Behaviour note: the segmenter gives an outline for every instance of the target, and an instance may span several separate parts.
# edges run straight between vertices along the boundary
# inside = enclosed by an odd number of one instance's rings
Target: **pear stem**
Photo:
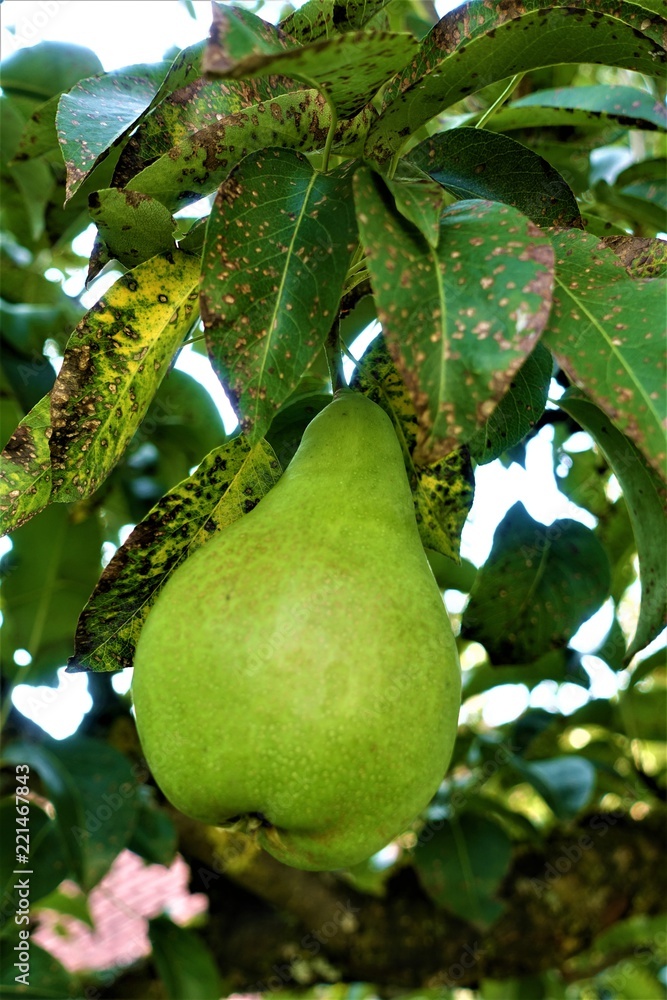
[[[332,389],[334,393],[347,387],[343,369],[343,358],[341,350],[340,331],[340,323],[338,317],[330,330],[325,342],[325,349],[326,357],[332,384]]]

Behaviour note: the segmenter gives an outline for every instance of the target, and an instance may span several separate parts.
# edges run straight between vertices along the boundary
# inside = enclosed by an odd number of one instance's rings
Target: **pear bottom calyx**
[[[217,534],[173,572],[150,612],[136,648],[133,695],[139,737],[154,777],[168,799],[186,815],[217,826],[240,820],[266,850],[286,864],[315,871],[350,867],[374,854],[408,827],[428,803],[445,775],[456,731],[460,698],[460,668],[447,613],[421,543],[401,449],[389,417],[375,403],[349,390],[341,393],[307,425],[300,447],[281,479],[253,510]]]

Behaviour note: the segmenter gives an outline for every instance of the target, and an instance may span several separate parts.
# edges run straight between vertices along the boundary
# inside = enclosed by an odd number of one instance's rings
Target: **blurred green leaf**
[[[43,902],[71,872],[57,823],[33,801],[29,801],[21,797],[12,796],[0,802],[0,897],[3,901],[0,917],[0,930],[4,931],[6,923],[12,922],[19,906],[18,887],[22,878],[29,882],[30,906]],[[28,863],[24,865],[18,860],[19,850],[22,856],[28,855]],[[23,809],[24,803],[29,807],[26,817],[19,814],[18,809]],[[24,868],[30,873],[25,876],[16,873]]]
[[[169,1000],[218,1000],[221,994],[222,985],[219,972],[212,954],[197,932],[178,926],[166,917],[160,916],[149,921],[149,936],[153,950],[153,959]]]
[[[590,761],[581,756],[570,755],[537,761],[525,761],[518,757],[512,757],[512,766],[536,789],[558,818],[562,820],[573,819],[590,800],[595,787],[596,777],[596,769]]]
[[[32,46],[22,47],[0,63],[0,85],[5,93],[30,97],[40,104],[54,95],[67,90],[81,79],[103,72],[103,67],[97,55],[90,49],[70,43],[45,41]]]
[[[625,655],[626,661],[655,638],[664,626],[667,615],[667,534],[664,517],[664,507],[667,491],[658,473],[647,462],[643,452],[613,424],[597,405],[582,392],[574,388],[567,391],[558,404],[570,414],[589,432],[603,452],[621,485],[632,525],[639,559],[642,594],[639,619],[635,635]]]
[[[136,825],[127,845],[129,849],[150,863],[168,866],[173,862],[177,849],[177,834],[173,823],[165,811],[154,805],[139,801],[137,810]]]
[[[2,663],[6,676],[22,676],[27,683],[57,684],[56,668],[64,665],[72,651],[72,638],[77,619],[99,575],[102,538],[100,524],[96,514],[77,524],[72,511],[61,505],[51,505],[34,519],[16,530],[12,536],[13,546],[0,565],[3,579],[3,622]],[[17,668],[12,661],[15,649],[26,649],[33,658],[29,668]]]
[[[31,940],[29,950],[29,962],[25,964],[26,978],[20,982],[16,982],[16,976],[25,970],[15,968],[16,954],[11,947],[6,947],[0,961],[0,988],[3,998],[27,998],[31,1000],[69,1000],[74,997],[83,995],[76,982],[76,978],[66,971],[59,961]]]
[[[495,823],[477,815],[464,813],[455,821],[431,821],[422,832],[413,854],[414,864],[424,888],[439,906],[472,923],[489,925],[502,913],[503,906],[494,896],[509,866],[511,855],[511,843],[503,829]]]

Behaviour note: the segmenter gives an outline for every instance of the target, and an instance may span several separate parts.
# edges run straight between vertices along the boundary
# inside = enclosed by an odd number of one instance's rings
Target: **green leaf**
[[[599,247],[595,237],[572,230],[553,237],[557,265],[553,308],[543,340],[572,381],[586,392],[633,441],[662,475],[665,457],[664,422],[667,418],[667,401],[663,389],[665,365],[664,352],[664,302],[665,282],[658,279],[638,282],[631,280],[611,251]]]
[[[524,128],[542,128],[562,126],[593,126],[599,128],[613,122],[635,129],[663,129],[667,127],[667,110],[650,92],[632,86],[605,84],[586,86],[564,87],[536,91],[507,105],[492,116],[486,127],[494,131],[505,131]]]
[[[523,440],[542,415],[546,404],[553,366],[551,353],[539,342],[516,373],[508,389],[482,428],[475,433],[468,444],[472,458],[480,465],[490,462]]]
[[[76,628],[75,653],[68,666],[70,671],[87,669],[109,671],[131,666],[135,645],[148,612],[164,582],[185,557],[223,528],[254,507],[280,477],[280,467],[270,447],[263,441],[251,448],[243,437],[237,437],[208,455],[193,475],[166,494],[137,526],[106,567],[81,615]]]
[[[57,889],[41,899],[37,905],[38,911],[50,910],[56,913],[73,917],[94,930],[94,923],[90,911],[88,897],[82,892],[73,895],[69,886],[67,893]]]
[[[82,804],[81,823],[70,831],[81,847],[83,858],[83,876],[80,884],[84,890],[88,890],[98,883],[109,870],[115,859],[128,842],[140,815],[138,811],[138,788],[131,762],[125,755],[107,743],[78,735],[52,744],[53,752],[76,785]]]
[[[410,222],[415,225],[433,248],[437,247],[440,236],[440,218],[445,205],[445,194],[439,184],[432,181],[424,171],[407,160],[401,160],[398,165],[393,178],[385,181],[393,196],[398,211]]]
[[[667,668],[667,648],[663,647],[645,659],[636,664],[631,675],[629,687],[632,687],[648,676],[654,671],[665,671]]]
[[[499,825],[480,816],[465,813],[455,820],[442,822],[442,828],[434,831],[434,823],[428,824],[421,836],[414,851],[414,864],[424,889],[438,905],[470,923],[485,925],[492,923],[502,912],[503,906],[496,898],[496,893],[509,866],[511,858],[511,844],[507,835]]]
[[[62,501],[84,498],[94,491],[118,462],[147,410],[175,352],[196,318],[199,260],[179,251],[154,257],[122,276],[83,318],[69,340],[60,372],[51,394],[52,433],[50,447],[54,473],[53,498]]]
[[[177,832],[171,819],[165,811],[155,806],[140,801],[137,814],[135,829],[127,845],[129,849],[150,863],[170,866],[176,855],[178,844]]]
[[[66,507],[53,505],[41,513],[39,517],[17,530],[13,537],[13,548],[3,559],[3,596],[2,661],[4,674],[33,683],[57,684],[56,669],[64,664],[71,652],[75,623],[99,574],[102,537],[98,518],[93,516],[77,524]],[[25,649],[33,656],[29,668],[15,667],[12,657],[15,649]]]
[[[67,170],[67,199],[71,198],[95,167],[109,152],[112,146],[130,130],[150,105],[160,86],[169,67],[166,63],[134,65],[82,80],[61,98],[56,117],[56,124],[60,143]],[[86,122],[86,143],[81,142],[81,121]]]
[[[13,795],[0,803],[0,894],[3,904],[0,926],[4,925],[7,915],[18,911],[19,899],[17,881],[23,877],[15,873],[25,868],[30,874],[25,876],[29,882],[31,907],[47,898],[71,872],[57,825],[34,801],[29,801],[21,796]],[[24,817],[21,813],[26,805],[29,812]],[[28,857],[27,863],[20,862],[22,857]]]
[[[531,691],[544,680],[555,680],[560,683],[564,682],[575,683],[587,688],[591,682],[588,675],[582,666],[580,654],[567,650],[556,650],[544,654],[531,664],[529,670],[524,666],[514,666],[510,663],[496,666],[485,663],[463,672],[462,681],[463,699],[466,700],[498,686],[508,684],[523,684]]]
[[[286,37],[280,29],[248,10],[215,2],[212,5],[212,21],[208,41],[203,54],[202,70],[206,73],[224,74],[249,57],[266,56],[270,57],[293,47],[294,42]]]
[[[232,172],[219,191],[209,222],[202,268],[201,304],[210,359],[240,412],[241,426],[254,442],[264,435],[276,410],[295,388],[299,378],[314,360],[336,316],[351,255],[357,245],[349,171],[344,167],[325,175],[314,171],[303,155],[278,149],[248,155]]]
[[[581,218],[575,197],[563,178],[546,160],[514,139],[482,129],[460,127],[431,137],[409,152],[410,160],[436,180],[457,198],[484,198],[512,205],[541,227],[582,227]]]
[[[23,129],[14,159],[16,163],[41,156],[59,148],[58,138],[56,128],[56,114],[61,94],[56,94],[35,110]]]
[[[665,697],[667,690],[664,683],[654,680],[652,689],[644,692],[635,685],[620,693],[615,715],[616,729],[626,733],[629,738],[652,741],[664,744],[667,739],[667,718],[665,712]]]
[[[153,959],[169,1000],[182,1000],[186,997],[190,1000],[218,1000],[221,994],[222,986],[219,972],[212,953],[197,932],[178,926],[166,917],[160,916],[149,921],[149,937],[153,951]]]
[[[414,454],[417,442],[417,421],[415,408],[404,382],[393,364],[383,337],[378,337],[369,347],[360,361],[351,383],[352,387],[360,387],[369,398],[383,408],[392,421],[402,448],[413,497],[416,518],[423,546],[458,563],[461,532],[473,501],[474,491],[474,479],[467,448],[456,449],[435,462],[422,466],[416,464]]]
[[[64,865],[57,864],[59,873],[72,874],[81,884],[85,869],[84,852],[81,846],[81,842],[74,833],[83,820],[84,811],[80,792],[75,781],[53,751],[54,741],[49,741],[49,745],[18,742],[11,744],[3,750],[3,762],[21,766],[26,765],[30,768],[30,785],[33,785],[32,771],[41,779],[43,795],[50,800],[56,811],[56,821],[63,848]]]
[[[128,190],[140,191],[156,198],[172,211],[176,211],[216,190],[229,174],[231,168],[245,155],[254,151],[263,151],[270,146],[307,151],[321,149],[325,146],[332,120],[330,107],[315,89],[282,95],[231,114],[226,114],[218,121],[181,140],[167,152],[139,172],[125,185]],[[338,122],[332,151],[343,150],[352,156],[364,140],[373,113],[366,109],[353,120]]]
[[[90,213],[111,258],[119,260],[125,267],[132,268],[159,254],[165,253],[175,248],[173,233],[177,225],[171,214],[161,203],[139,192],[132,192],[111,188],[95,192],[89,199]]]
[[[548,526],[533,520],[519,501],[508,512],[496,530],[491,555],[478,573],[462,622],[462,636],[483,643],[493,662],[528,663],[549,650],[565,646],[579,626],[599,608],[609,593],[610,571],[606,553],[592,531],[576,521],[567,519],[557,520]]]
[[[535,761],[526,761],[519,757],[514,756],[511,761],[512,765],[539,793],[560,821],[574,818],[591,799],[595,787],[596,777],[596,767],[586,758],[575,755],[570,755]]]
[[[2,61],[0,68],[0,86],[5,93],[29,97],[41,104],[53,96],[69,89],[81,79],[104,71],[97,55],[88,48],[68,43],[45,41],[30,47],[23,47]]]
[[[375,31],[371,32],[357,32],[334,36],[285,51],[276,51],[275,45],[232,62],[225,50],[218,47],[209,47],[206,52],[203,65],[206,72],[233,79],[280,74],[302,81],[309,87],[315,87],[325,95],[339,118],[351,118],[368,103],[382,85],[404,67],[417,52],[418,44],[411,34]],[[225,24],[232,20],[228,12],[221,14],[219,7],[214,7],[214,25],[216,16],[224,18]]]
[[[667,604],[667,550],[659,540],[665,538],[664,509],[666,490],[661,480],[629,438],[622,434],[598,407],[579,390],[569,389],[559,401],[559,405],[575,419],[593,438],[605,456],[621,485],[633,529],[639,561],[642,595],[639,618],[636,631],[625,655],[626,663],[659,634],[665,622],[665,611]]]
[[[420,464],[441,457],[469,439],[490,415],[537,340],[547,320],[550,303],[552,256],[546,240],[527,218],[508,206],[484,201],[464,201],[447,208],[441,218],[441,235],[436,251],[415,228],[391,210],[383,179],[364,167],[355,174],[355,195],[361,237],[367,257],[378,313],[390,353],[412,396],[420,424],[416,455]]]
[[[659,75],[666,58],[662,43],[662,18],[648,16],[646,11],[634,4],[607,0],[587,0],[586,9],[568,7],[544,8],[543,0],[530,0],[510,8],[477,0],[449,12],[431,31],[422,43],[419,55],[386,90],[384,109],[369,134],[366,149],[367,158],[384,161],[403,146],[407,138],[438,113],[472,93],[515,74],[554,64],[592,62],[624,67],[652,76]]]
[[[22,420],[0,455],[0,533],[4,534],[19,527],[41,510],[49,503],[52,477],[48,433],[50,429],[50,396],[45,396]]]
[[[55,957],[31,941],[29,951],[30,959],[26,965],[29,970],[25,980],[17,982],[16,976],[22,972],[15,967],[16,955],[12,948],[5,948],[0,964],[0,986],[3,998],[27,998],[27,1000],[63,1000],[79,994],[79,990],[72,977]]]

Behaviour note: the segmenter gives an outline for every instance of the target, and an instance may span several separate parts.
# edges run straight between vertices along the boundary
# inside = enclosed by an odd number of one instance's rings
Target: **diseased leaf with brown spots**
[[[345,166],[326,175],[315,171],[304,157],[290,151],[275,149],[249,155],[235,168],[220,189],[209,222],[203,262],[201,302],[209,352],[213,365],[237,406],[244,430],[256,441],[264,435],[276,410],[295,388],[300,377],[315,358],[335,318],[356,238],[350,172]]]
[[[109,259],[118,259],[125,267],[132,268],[154,256],[176,248],[173,232],[177,225],[170,212],[159,202],[142,193],[124,191],[117,188],[98,190],[88,198],[91,217],[97,226],[100,237],[104,242]]]
[[[136,527],[108,564],[78,621],[74,655],[68,663],[68,671],[109,671],[131,666],[135,647],[145,619],[161,587],[184,559],[225,527],[252,509],[277,481],[282,473],[272,448],[263,440],[252,448],[244,437],[237,437],[209,453],[193,474],[160,499],[146,517]]]
[[[355,372],[351,385],[362,389],[365,394],[384,409],[392,421],[401,445],[412,490],[416,517],[423,546],[459,562],[460,536],[473,501],[474,481],[468,448],[457,449],[438,461],[424,467],[415,466],[413,459],[418,429],[415,408],[403,382],[391,359],[383,337],[378,337],[366,351]]]
[[[228,175],[231,168],[250,152],[275,147],[309,151],[322,149],[326,142],[331,122],[331,111],[324,98],[315,90],[305,90],[284,95],[232,114],[184,139],[132,178],[126,185],[128,190],[140,191],[156,198],[173,212],[213,192]],[[333,151],[340,149],[351,155],[360,150],[371,122],[378,114],[371,108],[366,108],[352,120],[339,122],[336,129]]]
[[[4,534],[20,526],[45,507],[49,502],[51,491],[51,463],[48,438],[50,431],[50,395],[41,399],[23,419],[8,442],[0,457],[0,534]]]
[[[496,529],[492,550],[484,566],[478,571],[462,621],[462,637],[483,643],[493,663],[529,664],[548,651],[565,646],[583,622],[599,608],[609,594],[610,568],[605,550],[592,531],[577,521],[566,519],[557,520],[548,526],[532,519],[521,503],[517,502],[507,513]]]
[[[50,444],[53,473],[53,499],[63,501],[82,499],[94,492],[120,459],[147,409],[178,347],[197,318],[197,296],[200,261],[179,250],[152,258],[121,277],[80,322],[68,341],[62,366],[51,393],[52,434]]]
[[[203,53],[202,70],[208,74],[224,74],[236,64],[248,57],[271,56],[294,47],[295,43],[279,28],[251,12],[238,7],[212,2],[212,20],[208,41]]]
[[[599,247],[611,249],[622,263],[630,277],[639,279],[650,278],[667,277],[667,242],[659,239],[626,235],[620,236],[604,236],[600,241]]]
[[[596,237],[572,230],[552,237],[557,260],[553,310],[543,340],[573,382],[585,391],[635,443],[661,475],[665,475],[665,428],[667,424],[667,395],[665,391],[665,362],[664,347],[666,282],[662,279],[632,280],[614,254],[599,243]]]
[[[664,516],[666,495],[664,483],[629,439],[619,431],[594,402],[578,389],[569,389],[559,400],[559,406],[572,416],[595,440],[621,484],[635,539],[640,570],[641,588],[640,612],[635,634],[624,657],[626,663],[658,635],[667,621],[667,535]]]
[[[217,46],[207,48],[203,64],[205,70],[210,73],[233,79],[280,74],[299,80],[322,91],[336,110],[338,117],[351,117],[367,104],[382,85],[406,65],[417,52],[418,44],[412,35],[405,33],[374,31],[337,35],[284,51],[277,51],[277,45],[262,46],[261,50],[234,62]]]
[[[79,81],[69,92],[61,96],[56,117],[58,136],[67,170],[67,199],[71,198],[99,162],[107,156],[112,146],[134,127],[157,93],[169,67],[168,62],[131,66]],[[85,123],[86,142],[82,142],[82,123]]]
[[[467,440],[485,423],[544,329],[551,303],[553,253],[547,238],[526,217],[511,207],[488,201],[462,201],[446,209],[441,218],[441,235],[437,250],[430,246],[418,231],[393,210],[382,179],[365,167],[355,174],[355,195],[361,238],[365,249],[378,313],[390,352],[415,404],[419,425],[416,461],[421,465],[442,457]]]
[[[362,28],[369,20],[392,0],[310,0],[282,20],[279,26],[284,32],[304,43],[332,35]]]
[[[419,54],[385,90],[383,112],[368,136],[366,157],[383,162],[404,145],[407,138],[440,112],[465,97],[514,74],[557,63],[599,63],[627,68],[652,76],[660,75],[665,64],[664,20],[637,5],[619,0],[586,0],[585,7],[545,7],[544,0],[510,0],[502,3],[474,0],[446,14],[421,43]]]

